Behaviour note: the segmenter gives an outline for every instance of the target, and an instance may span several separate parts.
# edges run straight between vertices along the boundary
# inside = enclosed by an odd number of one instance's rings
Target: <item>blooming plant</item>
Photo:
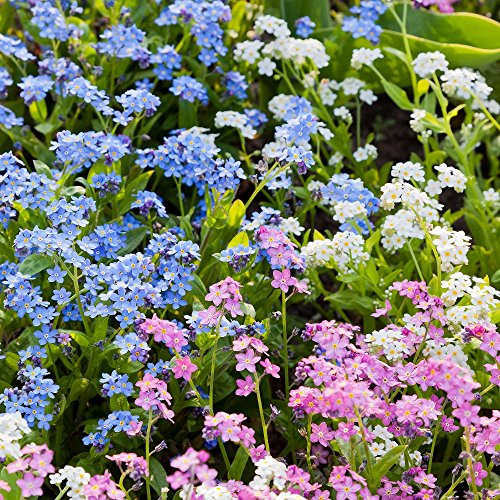
[[[499,59],[500,24],[479,12],[452,13],[466,2],[443,0],[333,2],[217,0],[11,1],[0,5],[0,500],[37,498],[90,500],[177,499],[491,499],[500,498],[500,311],[498,154],[500,150],[497,91],[491,69]]]

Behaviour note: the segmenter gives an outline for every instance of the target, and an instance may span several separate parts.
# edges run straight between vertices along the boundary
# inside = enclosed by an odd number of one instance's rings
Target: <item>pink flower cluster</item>
[[[240,292],[241,284],[229,277],[223,280],[210,286],[209,293],[205,296],[205,300],[214,304],[207,309],[199,312],[200,325],[216,326],[225,311],[231,314],[233,318],[244,315],[241,309],[242,296]]]
[[[149,472],[147,462],[144,458],[139,456],[134,453],[128,453],[125,452],[110,456],[106,455],[106,458],[116,463],[119,467],[121,472],[131,476],[131,480],[138,481],[140,478],[149,476]]]
[[[166,382],[154,377],[150,374],[145,374],[142,380],[139,380],[136,384],[140,391],[138,397],[135,401],[135,404],[146,410],[152,410],[158,415],[165,419],[173,421],[174,412],[166,406],[171,404],[172,397],[168,391]]]
[[[111,475],[107,470],[101,475],[96,475],[91,478],[88,484],[84,486],[84,494],[87,500],[122,500],[126,498],[125,494],[113,480]]]
[[[215,479],[217,475],[217,471],[208,467],[206,463],[210,457],[207,451],[197,451],[190,447],[185,453],[171,460],[170,465],[177,470],[166,478],[172,489],[176,490],[186,485],[193,484],[197,481],[206,485],[215,485]]]
[[[288,293],[290,287],[294,287],[295,291],[302,293],[308,293],[306,282],[298,280],[291,275],[290,267],[302,271],[305,269],[303,260],[295,249],[296,245],[288,239],[283,232],[275,228],[267,226],[262,226],[255,232],[255,238],[257,243],[267,258],[274,269],[271,283],[272,287],[282,290],[284,293]],[[276,269],[281,267],[281,270]]]
[[[220,437],[225,442],[230,441],[237,444],[241,444],[247,448],[253,447],[257,441],[254,438],[255,431],[241,423],[247,418],[242,414],[229,414],[225,412],[218,412],[214,415],[209,415],[205,417],[203,435],[204,439],[208,441],[214,440]]]
[[[42,486],[47,475],[56,471],[52,463],[53,455],[53,451],[48,448],[46,444],[38,445],[30,444],[25,446],[21,450],[21,456],[6,466],[6,470],[10,473],[23,472],[23,477],[15,482],[20,488],[23,497],[38,496],[43,496]],[[7,492],[11,490],[4,487]]]
[[[145,334],[153,335],[155,341],[164,343],[168,347],[180,352],[183,346],[187,345],[188,343],[185,330],[178,327],[176,323],[158,318],[155,313],[152,318],[145,319],[138,327],[141,332]]]

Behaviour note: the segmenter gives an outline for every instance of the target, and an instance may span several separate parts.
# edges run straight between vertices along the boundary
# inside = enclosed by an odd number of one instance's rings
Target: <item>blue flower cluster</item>
[[[21,40],[16,37],[12,37],[0,34],[0,53],[10,57],[14,57],[23,61],[35,60],[36,57],[29,53],[25,45]]]
[[[3,99],[7,97],[8,89],[8,87],[12,85],[13,81],[7,69],[2,67],[0,67],[0,99]]]
[[[51,149],[55,150],[57,158],[62,166],[70,166],[74,173],[90,167],[100,159],[104,159],[106,165],[111,165],[130,152],[130,139],[125,136],[116,136],[102,132],[96,132],[92,131],[73,134],[66,130],[57,133],[57,141],[52,141],[52,145]]]
[[[351,179],[348,174],[337,174],[332,176],[327,185],[321,188],[321,194],[324,202],[331,205],[341,202],[359,202],[363,204],[366,210],[368,217],[379,210],[380,200],[374,196],[372,192],[365,187],[361,179]],[[359,219],[355,221],[357,226],[360,228],[363,234],[368,234],[369,230],[365,220]],[[340,227],[340,231],[348,231],[358,233],[358,229],[349,223],[343,223]]]
[[[226,262],[232,267],[235,272],[239,272],[247,266],[250,261],[252,255],[256,252],[255,248],[241,244],[224,250],[223,250],[218,258],[221,262]]]
[[[175,2],[164,9],[156,20],[156,24],[160,26],[165,26],[177,24],[189,26],[189,32],[194,38],[195,43],[200,49],[198,59],[207,66],[214,64],[218,61],[219,56],[224,56],[227,52],[227,48],[224,46],[223,39],[224,32],[219,23],[230,21],[231,17],[231,12],[230,7],[220,0],[209,1],[197,0],[175,0]]]
[[[227,96],[242,100],[247,97],[248,82],[246,81],[245,76],[240,73],[236,71],[229,71],[223,76],[222,80],[222,84],[226,90],[225,92]]]
[[[136,194],[136,200],[132,203],[131,208],[137,208],[140,214],[141,215],[147,217],[152,209],[156,211],[159,217],[168,217],[167,213],[161,199],[156,193],[148,191],[141,191]]]
[[[34,102],[43,100],[47,94],[48,91],[53,87],[54,83],[51,78],[45,75],[37,76],[30,75],[21,79],[21,83],[17,85],[23,90],[20,94],[26,104],[29,105]]]
[[[97,174],[93,176],[91,181],[89,185],[100,195],[98,196],[102,198],[110,194],[115,194],[119,192],[122,179],[118,174],[112,172],[108,174]]]
[[[64,16],[61,11],[50,2],[36,2],[34,6],[31,8],[32,16],[32,24],[38,27],[40,31],[40,36],[53,40],[66,41],[71,37],[74,38],[81,36],[81,32],[73,25],[67,24]]]
[[[182,59],[181,55],[177,53],[173,45],[166,45],[157,49],[157,53],[152,55],[149,61],[155,65],[153,71],[159,80],[171,80],[173,77],[173,72],[181,68]]]
[[[204,86],[194,78],[190,76],[185,75],[175,78],[172,82],[172,86],[170,90],[174,95],[179,97],[184,100],[193,103],[197,100],[204,105],[208,104],[208,93]]]
[[[112,26],[106,29],[100,37],[103,41],[99,42],[95,45],[96,50],[103,54],[120,59],[124,59],[129,58],[134,61],[138,61],[141,67],[148,67],[150,56],[150,51],[143,45],[146,41],[145,32],[136,27],[135,25],[127,26],[121,24]]]
[[[100,382],[102,386],[101,392],[104,397],[111,397],[116,394],[122,394],[127,397],[131,395],[133,390],[133,384],[129,380],[128,374],[120,374],[114,369],[111,374],[107,373],[103,373]]]
[[[97,431],[89,434],[83,438],[83,443],[86,445],[92,445],[99,451],[103,450],[109,441],[107,437],[110,432],[120,433],[131,431],[133,424],[139,424],[139,417],[131,414],[129,411],[116,411],[109,414],[106,419],[100,419],[98,422]]]
[[[354,38],[358,38],[362,37],[367,39],[374,44],[378,43],[383,29],[376,23],[381,15],[387,10],[387,6],[380,0],[362,0],[359,5],[352,7],[349,11],[356,16],[348,16],[343,19],[342,30],[351,33]]]
[[[5,405],[5,411],[9,413],[20,412],[28,423],[30,427],[36,426],[40,429],[49,429],[50,423],[53,419],[53,413],[47,412],[48,408],[59,389],[52,379],[48,377],[49,371],[41,367],[41,358],[36,356],[36,353],[33,348],[29,354],[33,364],[21,365],[17,378],[22,384],[21,388],[9,388],[4,390],[0,397],[0,403]],[[46,352],[42,353],[42,357],[46,357]]]
[[[295,21],[295,28],[297,36],[304,38],[308,38],[311,33],[313,32],[316,25],[307,15],[303,17],[299,18]]]
[[[165,138],[165,142],[155,150],[151,149],[137,150],[138,157],[136,163],[143,168],[160,167],[166,177],[174,177],[181,178],[183,183],[189,186],[195,185],[202,195],[205,191],[206,185],[221,192],[238,187],[240,180],[245,178],[240,162],[230,158],[225,160],[216,157],[220,150],[214,145],[213,137],[196,130],[174,131],[171,136]]]

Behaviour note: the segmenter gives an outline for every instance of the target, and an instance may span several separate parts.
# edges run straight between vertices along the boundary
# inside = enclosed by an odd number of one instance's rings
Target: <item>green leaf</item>
[[[127,398],[122,394],[114,394],[110,399],[110,407],[112,411],[117,411],[128,410],[129,406]]]
[[[52,179],[52,173],[49,167],[43,162],[38,160],[34,160],[33,162],[35,169],[39,174],[43,174],[49,178],[50,179]]]
[[[439,51],[443,53],[452,66],[469,66],[473,68],[477,68],[500,60],[500,49],[498,43],[500,36],[500,24],[492,19],[475,14],[462,12],[449,14],[440,14],[424,9],[416,9],[408,8],[407,15],[407,21],[408,41],[413,55],[422,52]],[[394,18],[388,11],[378,20],[384,30],[381,39],[381,45],[404,50],[404,39]],[[403,5],[397,5],[396,9],[401,17],[403,12]]]
[[[162,488],[168,487],[166,479],[167,474],[164,468],[156,458],[152,457],[151,456],[149,464],[151,476],[151,485],[154,489],[158,495],[161,495]]]
[[[496,283],[500,281],[500,269],[499,269],[492,275],[491,280],[492,283]]]
[[[54,265],[54,261],[52,257],[47,256],[38,254],[32,254],[27,257],[19,266],[19,272],[26,275],[33,275],[38,273]]]
[[[81,377],[75,379],[72,384],[71,389],[67,401],[68,406],[72,402],[80,398],[80,397],[87,389],[89,384],[89,380],[85,378]]]
[[[231,469],[233,474],[233,478],[238,481],[242,479],[241,478],[248,460],[249,456],[248,452],[241,446],[240,446],[231,465]]]
[[[228,214],[227,221],[228,225],[232,227],[239,227],[243,218],[245,214],[245,207],[242,201],[238,199],[232,204]]]
[[[248,246],[249,244],[249,239],[247,233],[243,231],[239,233],[234,237],[232,239],[228,244],[228,248],[232,248],[237,246],[241,244],[241,245]]]
[[[125,247],[121,248],[117,253],[120,255],[125,255],[131,252],[141,244],[146,235],[149,230],[145,227],[140,227],[131,230],[127,232],[126,236],[127,240]]]
[[[382,478],[390,469],[394,465],[399,461],[401,455],[403,454],[407,447],[406,445],[400,445],[390,450],[379,460],[376,463],[372,469],[372,475],[371,480],[369,485],[371,489],[378,487],[381,483]]]
[[[30,114],[35,122],[39,123],[44,122],[47,117],[47,107],[44,99],[40,100],[42,101],[37,101],[30,104],[29,109]]]
[[[192,127],[197,125],[198,122],[196,108],[195,104],[182,99],[179,99],[179,114],[178,123],[180,128],[184,128],[188,129]]]
[[[384,89],[387,94],[394,102],[399,108],[405,110],[412,111],[415,107],[410,101],[408,97],[406,92],[400,87],[386,80],[382,80],[382,85]]]

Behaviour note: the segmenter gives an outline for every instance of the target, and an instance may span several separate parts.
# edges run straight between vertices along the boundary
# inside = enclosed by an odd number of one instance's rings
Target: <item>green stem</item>
[[[209,402],[210,410],[213,414],[214,410],[214,406],[213,399],[214,390],[215,372],[216,358],[218,343],[220,335],[220,327],[223,316],[222,312],[221,314],[216,327],[216,334],[212,352],[211,365],[210,379],[209,386]]]
[[[69,487],[69,485],[66,485],[55,498],[55,500],[59,500],[63,498],[64,494],[68,491]]]
[[[254,373],[255,389],[259,410],[264,439],[266,451],[270,454],[270,449],[269,445],[267,427],[264,414],[262,402],[260,392],[260,380],[256,373]]]
[[[466,425],[465,430],[465,445],[467,453],[467,457],[468,469],[470,481],[474,495],[474,500],[480,498],[478,492],[475,475],[474,465],[472,459],[471,449],[470,442],[470,427]]]
[[[150,467],[149,469],[150,455],[150,439],[151,429],[153,421],[152,416],[152,409],[149,409],[148,418],[148,422],[146,434],[146,442],[145,444],[146,458],[148,474],[145,478],[146,488],[147,500],[151,500],[151,494],[150,477],[149,473]]]
[[[361,416],[357,407],[358,406],[354,406],[354,410],[357,418],[358,424],[360,428],[361,436],[366,456],[367,464],[367,470],[368,482],[371,483],[372,477],[372,466],[371,457],[365,433],[364,427]]]

